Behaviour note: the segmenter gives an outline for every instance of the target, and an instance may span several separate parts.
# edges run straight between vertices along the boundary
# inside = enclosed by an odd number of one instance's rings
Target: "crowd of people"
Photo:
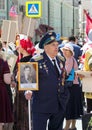
[[[7,51],[8,48],[5,49],[6,42],[0,44],[0,63],[1,61],[0,70],[0,85],[1,89],[0,93],[0,105],[1,103],[0,112],[0,130],[29,130],[29,124],[28,117],[31,116],[30,124],[32,125],[32,130],[46,130],[47,127],[50,130],[77,130],[76,124],[76,120],[80,118],[84,113],[83,106],[84,98],[84,94],[82,91],[82,85],[81,78],[84,78],[84,75],[82,75],[75,73],[76,70],[81,69],[83,70],[83,66],[80,69],[79,67],[81,63],[85,67],[85,63],[86,61],[90,71],[92,71],[92,55],[90,55],[88,59],[84,61],[83,51],[80,46],[79,46],[75,36],[70,36],[65,43],[59,44],[56,38],[56,33],[51,31],[44,34],[44,35],[39,42],[39,44],[35,47],[30,37],[22,38],[21,40],[20,35],[16,35],[16,40],[13,47],[9,47],[10,51]],[[19,76],[18,63],[22,62],[38,62],[38,86],[39,90],[35,91],[28,90],[26,91],[19,91],[18,86],[19,88]],[[11,74],[7,59],[3,56],[5,52],[12,53],[17,56],[17,60],[12,73]],[[88,113],[92,110],[92,106],[90,105],[92,101],[90,98],[90,103],[88,99],[87,106]],[[12,94],[11,87],[14,88],[16,96],[14,102],[12,100]],[[31,102],[31,115],[29,115],[28,110],[28,103],[29,99]],[[23,70],[28,69],[25,73],[31,74],[30,67],[28,66]],[[22,82],[29,81],[22,77]],[[65,127],[63,124],[65,118]],[[88,57],[85,54],[85,59]],[[30,77],[30,82],[33,82]],[[88,47],[85,53],[88,51]]]

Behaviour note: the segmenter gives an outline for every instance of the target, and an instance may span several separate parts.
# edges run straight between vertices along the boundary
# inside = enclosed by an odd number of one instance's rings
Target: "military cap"
[[[43,49],[45,47],[43,46],[51,43],[54,41],[56,41],[56,33],[54,32],[47,32],[42,38],[40,41],[39,46],[39,48]]]

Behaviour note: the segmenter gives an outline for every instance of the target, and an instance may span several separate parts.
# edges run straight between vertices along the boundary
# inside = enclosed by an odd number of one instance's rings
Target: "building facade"
[[[76,0],[75,1],[73,0],[41,0],[42,2],[42,16],[39,20],[38,18],[38,24],[46,24],[54,28],[55,32],[61,35],[62,36],[67,37],[73,34],[76,35],[80,34],[79,33],[79,24],[78,26],[79,18],[79,13],[78,0],[76,3]],[[24,10],[25,6],[25,2],[28,0],[0,0],[0,23],[2,23],[2,20],[5,19],[9,19],[9,12],[10,8],[13,4],[17,6],[17,12],[19,13],[21,11],[26,11]],[[30,0],[29,0],[27,1],[32,1]],[[72,2],[74,1],[74,3]]]

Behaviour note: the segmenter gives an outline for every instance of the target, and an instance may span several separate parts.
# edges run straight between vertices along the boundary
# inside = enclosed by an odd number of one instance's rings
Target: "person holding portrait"
[[[29,100],[32,98],[32,124],[33,130],[46,130],[46,127],[49,127],[48,128],[48,130],[62,130],[63,125],[64,115],[66,107],[67,102],[69,97],[68,89],[64,86],[65,76],[64,62],[65,63],[64,57],[56,55],[58,54],[58,43],[56,40],[56,33],[54,32],[47,32],[41,39],[39,45],[40,48],[44,50],[41,54],[33,56],[30,60],[30,62],[38,62],[38,86],[39,90],[37,91],[26,91],[25,94],[26,99]],[[47,126],[47,121],[49,120],[48,126]]]
[[[15,115],[14,113],[15,117],[14,128],[16,130],[16,129],[21,130],[29,130],[28,125],[28,105],[27,101],[24,96],[24,91],[19,91],[18,88],[18,80],[17,82],[17,87],[15,101],[14,108],[15,106],[14,110],[15,109],[14,111]],[[21,58],[19,62],[29,62],[30,59],[34,54],[36,50],[34,46],[32,41],[31,40],[27,38],[28,39],[21,39],[17,47],[17,50],[21,56]],[[31,67],[26,67],[25,65],[25,69],[28,69]],[[28,74],[29,74],[28,70],[25,72]],[[18,71],[16,76],[17,78],[18,76]],[[28,81],[25,81],[23,78],[22,83],[23,81],[23,79],[25,83],[26,82]]]

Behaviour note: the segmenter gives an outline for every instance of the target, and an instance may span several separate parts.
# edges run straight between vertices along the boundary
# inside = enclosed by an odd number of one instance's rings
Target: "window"
[[[5,10],[5,4],[6,2],[5,1],[7,0],[0,0],[0,10]]]

